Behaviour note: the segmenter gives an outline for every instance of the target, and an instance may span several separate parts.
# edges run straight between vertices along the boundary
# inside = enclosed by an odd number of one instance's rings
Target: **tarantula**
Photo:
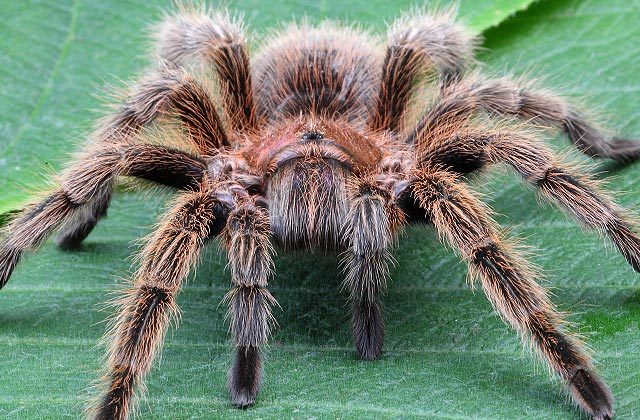
[[[236,356],[227,379],[232,402],[240,408],[254,404],[261,384],[262,354],[272,323],[271,307],[276,303],[267,286],[273,274],[272,241],[282,250],[338,251],[342,255],[352,314],[352,334],[358,355],[368,361],[380,356],[385,332],[380,306],[395,236],[406,223],[430,222],[443,240],[459,253],[501,317],[531,343],[552,370],[563,379],[578,406],[595,419],[613,417],[613,397],[577,338],[568,333],[561,317],[526,261],[503,241],[487,207],[468,189],[465,176],[493,164],[504,163],[580,222],[608,236],[634,269],[640,272],[640,242],[632,220],[588,176],[568,166],[542,142],[543,132],[530,129],[532,125],[563,131],[576,148],[590,156],[628,162],[640,157],[640,143],[605,136],[566,100],[553,93],[510,78],[488,78],[471,68],[477,38],[453,20],[453,12],[409,14],[389,27],[386,51],[378,51],[375,40],[365,32],[328,23],[293,25],[272,38],[250,59],[245,44],[242,24],[225,13],[184,7],[164,19],[154,32],[158,66],[130,88],[123,101],[96,129],[89,143],[62,174],[60,188],[22,212],[7,228],[0,249],[0,286],[5,285],[22,254],[59,228],[58,245],[77,247],[106,213],[119,176],[134,177],[182,190],[171,209],[144,246],[131,288],[126,291],[111,334],[102,394],[89,411],[96,419],[128,418],[134,396],[160,347],[171,316],[177,313],[175,299],[189,271],[210,239],[219,237],[227,250],[232,287],[226,297]],[[180,126],[172,135],[179,136],[185,148],[140,141],[149,126],[165,127],[173,120]],[[213,98],[206,82],[213,75],[216,94]]]

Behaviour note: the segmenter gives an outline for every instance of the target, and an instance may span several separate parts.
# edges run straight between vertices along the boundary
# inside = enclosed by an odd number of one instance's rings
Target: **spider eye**
[[[324,138],[324,133],[317,131],[313,130],[315,131],[310,131],[303,133],[302,138],[304,140],[319,140]]]

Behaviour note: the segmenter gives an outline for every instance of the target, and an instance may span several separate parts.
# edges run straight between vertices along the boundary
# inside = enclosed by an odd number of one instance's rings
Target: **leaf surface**
[[[495,316],[481,291],[470,291],[465,282],[466,267],[425,227],[412,227],[401,239],[384,307],[388,331],[382,360],[370,363],[358,361],[350,341],[347,311],[334,256],[279,255],[272,290],[283,309],[274,312],[280,325],[273,336],[266,366],[266,378],[258,404],[246,413],[229,407],[225,384],[231,349],[221,300],[231,283],[223,255],[213,245],[206,253],[197,272],[178,299],[183,313],[180,327],[168,334],[162,358],[148,378],[148,397],[141,405],[142,418],[296,418],[300,417],[343,418],[579,418],[556,382],[550,380],[544,367],[522,349],[518,337]],[[90,96],[118,79],[126,79],[146,66],[143,29],[160,14],[156,4],[115,0],[99,2],[63,1],[4,2],[0,30],[0,212],[22,205],[32,185],[41,184],[82,138],[97,114],[87,111],[99,107],[100,99]],[[131,254],[139,248],[131,242],[149,233],[170,195],[126,194],[116,196],[108,218],[97,227],[80,252],[63,252],[49,243],[26,259],[0,294],[0,416],[12,418],[78,418],[104,351],[96,345],[113,310],[103,308],[110,292],[130,276]],[[477,185],[512,235],[537,249],[533,261],[544,269],[556,303],[567,312],[594,349],[601,372],[609,382],[617,399],[617,418],[633,418],[640,409],[636,391],[640,386],[640,367],[638,363],[640,304],[639,279],[619,255],[550,206],[540,206],[533,191],[522,186],[516,176],[502,175]],[[484,33],[488,71],[550,75],[549,84],[578,97],[588,96],[587,103],[611,117],[609,125],[628,137],[640,137],[640,0],[540,1]],[[410,2],[282,2],[277,5],[246,1],[231,5],[244,13],[259,31],[293,15],[358,21],[382,30],[382,21],[398,14]],[[461,11],[476,30],[486,30],[531,1],[462,2]],[[618,169],[600,162],[597,169],[611,169],[610,188],[626,192],[619,201],[632,208],[640,201],[640,164]],[[550,140],[561,150],[568,144],[563,139]]]

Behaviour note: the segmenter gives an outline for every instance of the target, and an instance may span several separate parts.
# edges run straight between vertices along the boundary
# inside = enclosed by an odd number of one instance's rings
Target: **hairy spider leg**
[[[267,289],[268,280],[273,274],[272,248],[270,242],[269,218],[265,210],[256,206],[252,199],[248,198],[233,210],[229,216],[225,233],[229,264],[233,286],[225,298],[229,305],[228,316],[236,350],[236,358],[228,374],[228,386],[234,405],[244,408],[253,404],[259,391],[262,377],[262,348],[267,343],[270,327],[275,321],[271,313],[271,308],[276,302]]]
[[[114,113],[106,118],[93,136],[94,141],[88,145],[87,150],[106,144],[128,142],[133,142],[143,127],[155,122],[160,116],[171,115],[180,119],[198,153],[202,155],[215,155],[219,149],[229,144],[221,122],[205,89],[194,79],[181,69],[169,67],[161,64],[160,68],[154,73],[145,77],[131,87],[128,95]],[[77,247],[85,239],[101,218],[106,215],[108,205],[113,192],[113,183],[107,183],[96,195],[97,199],[83,206],[83,211],[76,212],[76,216],[67,223],[58,237],[58,243],[65,247]],[[149,179],[160,184],[167,184],[165,179]],[[174,185],[183,189],[184,185]]]
[[[593,228],[609,238],[634,269],[640,272],[640,239],[636,232],[637,228],[629,217],[625,216],[629,211],[620,207],[603,191],[599,188],[597,182],[576,169],[572,170],[557,157],[551,149],[542,142],[538,141],[533,133],[515,129],[476,131],[463,130],[443,139],[434,138],[421,155],[421,167],[442,167],[464,175],[474,169],[493,163],[507,163],[527,181],[539,190],[542,196],[570,214],[587,227]]]
[[[144,144],[120,144],[112,143],[85,151],[65,173],[63,177],[62,188],[52,193],[39,203],[29,206],[6,227],[6,234],[0,247],[0,288],[5,285],[24,252],[39,245],[57,228],[67,222],[61,233],[69,240],[62,244],[69,246],[72,240],[78,240],[79,232],[88,233],[92,227],[90,223],[96,215],[91,210],[99,207],[102,211],[106,211],[104,200],[108,201],[104,194],[105,189],[113,184],[115,176],[127,175],[150,180],[181,188],[190,188],[196,185],[206,171],[206,164],[202,159],[184,152],[160,146]],[[70,219],[73,224],[73,229],[69,223]]]
[[[342,262],[345,274],[344,286],[348,290],[352,314],[352,333],[355,347],[360,357],[365,360],[374,360],[381,354],[385,331],[382,309],[381,294],[385,289],[389,273],[388,263],[391,258],[391,250],[394,232],[399,226],[403,217],[402,211],[392,202],[390,194],[377,186],[376,181],[362,179],[356,181],[349,200],[350,205],[344,226],[344,239],[347,245]]]
[[[6,236],[0,248],[0,255],[5,256],[0,266],[0,287],[6,283],[24,250],[38,245],[54,230],[61,227],[57,242],[62,247],[76,248],[89,234],[101,218],[106,215],[116,177],[120,175],[134,176],[172,187],[183,189],[192,188],[201,178],[207,167],[202,158],[167,147],[135,143],[135,136],[145,126],[153,122],[163,114],[175,115],[181,120],[198,152],[203,155],[214,155],[228,143],[222,124],[204,88],[182,69],[163,66],[155,73],[143,79],[133,87],[117,111],[105,119],[93,136],[93,141],[73,160],[71,165],[62,175],[62,188],[37,205],[29,207],[6,228]]]
[[[95,419],[126,419],[134,405],[134,395],[150,368],[155,355],[161,348],[163,339],[169,323],[178,313],[175,299],[207,239],[216,235],[224,228],[226,216],[230,210],[227,206],[226,199],[221,201],[216,197],[225,191],[216,190],[205,180],[196,191],[182,193],[176,200],[173,208],[164,218],[160,226],[145,246],[141,255],[141,265],[134,276],[133,285],[121,300],[121,309],[110,332],[112,339],[108,354],[106,372],[102,380],[103,394],[87,410]]]
[[[199,61],[214,69],[221,90],[222,104],[227,117],[229,128],[232,132],[242,132],[256,129],[258,121],[254,102],[248,54],[246,50],[243,27],[241,21],[231,18],[227,12],[211,12],[204,7],[190,7],[179,7],[177,13],[169,16],[155,28],[154,34],[156,51],[161,58],[177,65],[185,65],[191,60]]]
[[[416,81],[430,70],[434,71],[443,87],[459,79],[473,58],[475,49],[479,39],[471,34],[464,26],[455,22],[455,8],[448,8],[435,13],[410,14],[395,21],[389,28],[387,46],[382,67],[382,72],[377,101],[369,126],[375,130],[390,130],[395,131],[401,128],[403,117],[410,100],[416,91]]]
[[[451,125],[456,120],[462,122],[479,111],[499,116],[514,116],[530,123],[562,130],[579,150],[591,157],[609,158],[622,162],[630,162],[640,158],[640,142],[608,136],[592,124],[569,102],[551,91],[536,89],[508,78],[492,79],[485,79],[477,75],[471,75],[445,88],[437,101],[424,115],[413,130],[406,136],[406,142],[412,144],[423,141],[429,137],[425,135],[443,124]]]
[[[610,419],[613,415],[613,398],[608,387],[595,372],[589,357],[578,340],[565,332],[562,319],[545,292],[535,281],[535,274],[525,260],[509,249],[499,238],[495,226],[483,204],[479,201],[459,182],[454,174],[439,170],[425,169],[416,171],[411,188],[412,193],[421,207],[426,210],[439,235],[465,258],[473,277],[479,277],[486,295],[502,318],[524,337],[530,338],[541,356],[553,370],[565,381],[578,405],[596,419]]]

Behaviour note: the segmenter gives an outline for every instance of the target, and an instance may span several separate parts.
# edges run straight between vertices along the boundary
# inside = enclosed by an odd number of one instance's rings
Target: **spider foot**
[[[254,404],[260,387],[262,367],[260,352],[258,348],[254,346],[242,346],[237,349],[236,357],[233,365],[229,372],[228,379],[228,386],[233,405],[242,409],[246,409]]]
[[[16,266],[18,262],[20,257],[20,253],[19,251],[9,247],[0,248],[0,289],[4,287]]]
[[[82,246],[83,241],[86,239],[98,222],[99,218],[88,218],[84,220],[74,221],[76,223],[66,225],[61,229],[56,238],[56,244],[61,248],[65,250],[79,250]]]
[[[614,418],[613,401],[611,392],[606,384],[597,376],[591,371],[584,369],[578,369],[569,382],[569,386],[575,400],[583,410],[589,414],[594,420],[608,420]]]
[[[361,359],[366,360],[375,360],[380,356],[384,339],[384,322],[381,315],[381,311],[379,305],[363,305],[354,308],[353,315],[352,330],[356,349]]]
[[[615,137],[609,145],[610,153],[612,158],[617,161],[624,164],[630,163],[640,158],[640,141],[636,141],[627,139],[619,138]]]
[[[56,243],[58,247],[64,250],[74,251],[82,249],[82,243],[84,239],[88,236],[88,232],[87,234],[77,235],[59,235],[56,239]]]

